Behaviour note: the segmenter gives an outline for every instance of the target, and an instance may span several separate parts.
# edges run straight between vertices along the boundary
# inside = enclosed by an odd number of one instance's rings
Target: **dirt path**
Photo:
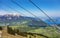
[[[0,34],[2,37],[3,38],[27,38],[19,35],[17,35],[15,36],[7,33],[7,29],[4,28],[2,31],[0,31],[2,34]]]
[[[0,31],[0,38],[2,38],[2,31]]]

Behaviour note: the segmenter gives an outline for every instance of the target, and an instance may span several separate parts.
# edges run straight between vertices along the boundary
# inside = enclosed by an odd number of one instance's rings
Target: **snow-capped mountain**
[[[11,25],[12,24],[16,25],[14,24],[26,24],[30,26],[47,26],[48,24],[44,22],[43,21],[36,18],[23,16],[16,14],[17,15],[10,14],[6,14],[4,15],[0,15],[0,24],[5,24],[9,25],[10,24]]]

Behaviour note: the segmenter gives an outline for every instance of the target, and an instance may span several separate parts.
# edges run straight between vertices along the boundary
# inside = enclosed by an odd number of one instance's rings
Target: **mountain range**
[[[40,18],[45,20],[42,20],[44,21],[37,19],[39,18],[31,17],[22,16],[19,14],[14,14],[16,15],[10,14],[6,14],[4,15],[0,15],[0,27],[2,25],[6,25],[4,24],[9,25],[22,24],[26,24],[32,26],[46,26],[54,23],[52,22],[48,19],[44,17],[45,18]],[[57,24],[60,24],[60,17],[56,17],[54,18],[53,18]]]
[[[14,25],[19,24],[17,25],[21,24],[19,25],[24,24],[31,26],[39,27],[42,26],[40,27],[44,26],[44,27],[49,25],[43,21],[33,17],[29,17],[18,15],[8,14],[4,14],[6,15],[0,15],[0,26],[5,25]]]

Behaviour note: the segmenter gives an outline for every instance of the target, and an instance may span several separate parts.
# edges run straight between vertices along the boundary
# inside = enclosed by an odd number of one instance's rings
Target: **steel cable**
[[[30,0],[29,0],[30,2],[31,3],[36,7],[44,14],[52,21],[57,29],[60,29],[57,25],[55,21],[49,16],[40,8],[34,3]]]
[[[26,9],[16,2],[12,0],[10,1],[14,3],[17,5],[29,13],[40,20],[41,21],[45,23],[45,22],[35,15],[30,12],[30,11]],[[47,24],[47,23],[46,22],[46,24]]]

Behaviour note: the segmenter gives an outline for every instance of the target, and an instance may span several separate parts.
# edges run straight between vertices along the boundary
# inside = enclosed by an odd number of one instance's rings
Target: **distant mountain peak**
[[[4,14],[4,16],[20,16],[20,14],[16,14],[18,13],[14,14]]]
[[[20,13],[4,13],[6,14],[1,14],[0,16],[20,16]]]

